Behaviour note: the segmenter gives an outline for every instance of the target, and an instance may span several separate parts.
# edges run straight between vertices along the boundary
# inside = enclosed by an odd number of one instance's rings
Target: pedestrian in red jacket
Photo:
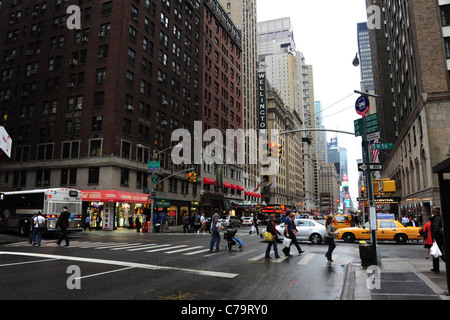
[[[430,258],[429,257],[429,251],[433,244],[433,240],[431,234],[431,221],[428,221],[421,230],[423,235],[424,241],[424,248],[426,248],[426,259]]]

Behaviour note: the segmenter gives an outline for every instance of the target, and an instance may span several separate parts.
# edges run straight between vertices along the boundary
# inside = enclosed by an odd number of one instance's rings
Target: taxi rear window
[[[348,221],[348,217],[344,216],[336,216],[334,220],[337,221],[341,222],[346,221]]]

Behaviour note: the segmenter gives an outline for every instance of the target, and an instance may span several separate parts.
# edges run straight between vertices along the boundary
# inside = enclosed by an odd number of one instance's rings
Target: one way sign
[[[370,165],[369,163],[370,169],[370,170],[375,171],[379,171],[383,170],[383,165],[380,163],[371,163]],[[358,171],[366,171],[367,169],[367,165],[364,163],[358,165]]]

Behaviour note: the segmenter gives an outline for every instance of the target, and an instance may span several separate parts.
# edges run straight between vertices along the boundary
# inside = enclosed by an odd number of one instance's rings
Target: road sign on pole
[[[356,100],[355,107],[357,114],[361,115],[364,117],[369,110],[370,109],[369,100],[368,98],[364,96],[361,96]]]
[[[371,145],[373,151],[374,150],[381,150],[394,149],[394,143],[376,143]]]

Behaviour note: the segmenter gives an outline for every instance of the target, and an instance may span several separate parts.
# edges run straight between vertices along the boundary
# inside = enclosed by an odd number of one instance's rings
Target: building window
[[[131,143],[127,141],[122,141],[121,153],[121,157],[123,158],[130,159],[131,153]]]
[[[68,185],[76,185],[77,171],[76,167],[71,169],[65,168],[64,167],[61,171],[61,175],[60,184],[61,186]]]
[[[100,68],[102,69],[97,69],[96,76],[96,83],[104,83],[106,79],[106,68]]]
[[[91,157],[100,156],[101,156],[101,152],[102,140],[100,139],[96,139],[98,140],[91,140],[90,143],[90,151],[89,153]]]
[[[99,174],[100,168],[96,167],[91,167],[93,168],[89,168],[88,184],[98,184],[99,182]]]
[[[123,186],[128,186],[129,184],[129,170],[125,169],[121,169],[121,177],[120,184]]]

